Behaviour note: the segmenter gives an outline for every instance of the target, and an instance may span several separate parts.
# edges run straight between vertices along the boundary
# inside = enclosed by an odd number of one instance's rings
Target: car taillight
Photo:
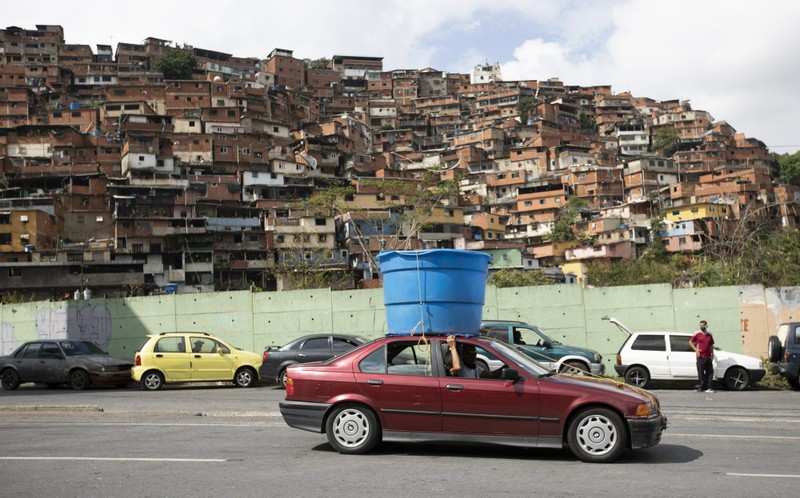
[[[616,363],[617,365],[621,365],[622,364],[621,360],[621,356],[622,355],[618,354],[616,356]]]
[[[269,350],[265,350],[263,353],[262,358],[262,362],[266,362],[269,352]]]
[[[289,377],[289,378],[286,379],[285,391],[287,395],[294,395],[295,391],[293,379]]]
[[[141,363],[141,358],[139,354],[136,354],[135,357],[135,366],[141,366],[142,362]]]

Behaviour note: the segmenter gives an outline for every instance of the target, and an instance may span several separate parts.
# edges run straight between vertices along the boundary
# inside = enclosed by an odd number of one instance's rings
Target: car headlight
[[[602,355],[598,353],[595,353],[594,356],[594,362],[596,363],[600,363],[602,360]]]
[[[657,413],[657,411],[654,404],[650,402],[642,403],[637,406],[636,413],[637,416],[645,417],[653,415]]]
[[[94,367],[92,368],[94,371],[101,372],[105,372],[106,369],[104,365],[98,363],[94,363],[90,366]]]

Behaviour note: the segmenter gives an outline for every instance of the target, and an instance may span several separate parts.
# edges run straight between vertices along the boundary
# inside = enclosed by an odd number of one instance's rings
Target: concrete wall
[[[321,331],[349,333],[371,338],[381,336],[386,329],[382,289],[337,291],[319,289],[315,290],[251,293],[246,291],[152,296],[121,299],[94,299],[86,301],[47,301],[0,305],[0,353],[6,354],[25,341],[42,338],[90,339],[117,356],[131,358],[149,334],[166,331],[193,330],[210,332],[244,349],[261,352],[268,346],[279,346],[300,335]],[[500,289],[488,286],[483,314],[485,318],[516,319],[538,324],[554,339],[565,343],[590,347],[602,353],[608,369],[612,366],[618,349],[626,337],[614,325],[600,319],[606,315],[614,316],[633,330],[671,330],[694,331],[700,318],[707,320],[719,346],[725,349],[760,357],[766,357],[767,339],[782,321],[800,321],[800,287],[766,288],[759,286],[737,286],[691,289],[673,289],[668,285],[654,285],[584,289],[574,284]]]

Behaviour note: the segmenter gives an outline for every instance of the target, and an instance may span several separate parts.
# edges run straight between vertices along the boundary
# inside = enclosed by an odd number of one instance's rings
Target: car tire
[[[238,387],[245,388],[250,387],[254,384],[257,377],[255,372],[252,368],[244,367],[239,369],[236,373],[234,377],[234,384]]]
[[[17,372],[11,368],[8,368],[0,374],[0,382],[3,390],[14,390],[18,388],[20,384],[20,380],[19,376]]]
[[[723,380],[727,389],[733,391],[741,391],[749,388],[751,379],[749,372],[745,369],[741,367],[731,367],[725,372]]]
[[[164,383],[164,376],[160,372],[153,370],[146,372],[142,377],[140,383],[142,388],[146,390],[153,391],[159,390],[163,387]]]
[[[278,383],[280,384],[281,388],[285,389],[286,387],[286,382],[288,377],[288,373],[286,368],[285,368],[280,371],[280,372],[278,376]]]
[[[579,459],[585,462],[600,463],[607,463],[616,460],[624,450],[627,444],[627,430],[620,416],[614,411],[604,408],[588,408],[576,414],[569,425],[567,438],[570,449]]]
[[[800,378],[797,378],[793,379],[787,378],[787,381],[792,389],[795,390],[800,390]]]
[[[326,434],[329,442],[334,449],[340,453],[347,454],[362,454],[372,450],[381,438],[381,429],[377,417],[373,411],[364,405],[356,404],[345,404],[336,407],[328,417],[326,423]]]
[[[579,361],[575,360],[570,360],[562,363],[558,372],[575,375],[585,375],[589,373],[589,371],[585,364]]]
[[[782,345],[780,339],[776,336],[773,335],[768,338],[768,361],[772,362],[776,362],[780,361],[782,354]]]
[[[645,367],[639,366],[633,366],[626,371],[624,377],[626,383],[640,388],[646,388],[650,380],[650,376],[649,372]]]
[[[70,372],[69,383],[70,387],[75,390],[83,390],[87,388],[90,384],[90,379],[87,371],[81,369],[77,369]]]

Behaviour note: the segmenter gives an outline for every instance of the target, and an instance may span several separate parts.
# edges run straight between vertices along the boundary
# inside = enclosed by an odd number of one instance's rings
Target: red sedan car
[[[581,460],[589,462],[611,462],[627,449],[647,448],[658,443],[667,424],[656,397],[647,391],[606,379],[554,374],[508,344],[488,338],[458,338],[456,348],[476,348],[478,353],[497,358],[503,364],[487,378],[466,378],[451,375],[449,350],[445,337],[421,337],[396,336],[380,338],[325,363],[308,363],[289,367],[285,400],[279,404],[283,418],[290,427],[326,434],[331,445],[339,452],[357,454],[368,452],[380,441],[465,441],[527,447],[569,448]]]

